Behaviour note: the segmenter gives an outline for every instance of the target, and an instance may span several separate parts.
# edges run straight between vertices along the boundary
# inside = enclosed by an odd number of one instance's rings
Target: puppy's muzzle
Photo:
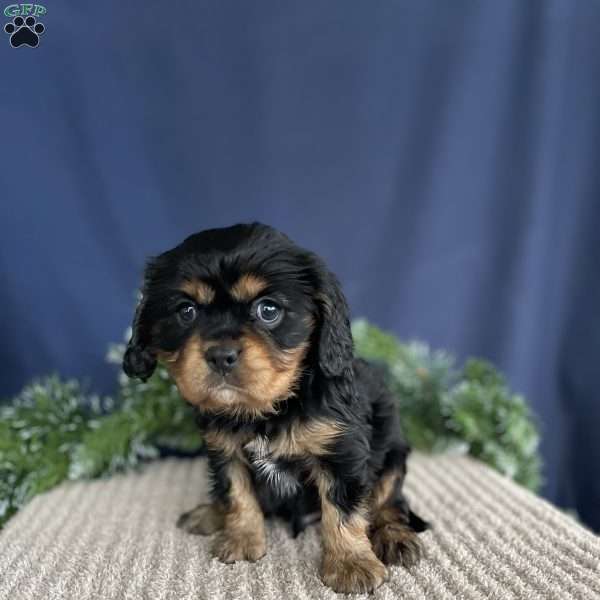
[[[224,376],[233,371],[238,363],[238,359],[241,352],[241,347],[233,343],[225,343],[216,345],[207,349],[204,356],[207,363],[212,370],[217,373]]]

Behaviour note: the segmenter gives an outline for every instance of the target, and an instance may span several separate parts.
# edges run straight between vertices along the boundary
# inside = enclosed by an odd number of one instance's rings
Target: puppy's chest
[[[292,496],[301,490],[303,481],[309,461],[308,457],[302,457],[287,455],[281,455],[276,444],[265,435],[259,435],[242,446],[242,451],[245,459],[251,468],[257,481],[267,486],[271,492],[282,498]]]
[[[262,484],[272,492],[281,497],[290,496],[302,488],[307,476],[314,475],[313,471],[318,467],[321,457],[335,451],[339,436],[345,434],[345,425],[331,419],[322,417],[296,421],[284,427],[263,425],[252,432],[246,430],[230,432],[215,429],[205,430],[205,440],[209,446],[229,457],[236,456],[249,466],[257,482]]]

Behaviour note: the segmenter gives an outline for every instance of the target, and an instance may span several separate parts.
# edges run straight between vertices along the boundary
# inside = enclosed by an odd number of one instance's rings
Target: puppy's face
[[[266,226],[253,225],[206,231],[190,237],[179,246],[150,261],[146,270],[143,297],[134,320],[133,335],[124,360],[125,372],[144,378],[152,373],[157,360],[164,363],[185,400],[205,411],[254,417],[274,411],[278,401],[292,396],[305,367],[310,367],[311,344],[319,344],[325,330],[323,323],[327,305],[335,312],[335,299],[326,294],[330,276],[315,256],[293,245],[288,238]],[[337,309],[344,311],[345,304]]]
[[[153,323],[152,334],[158,358],[164,362],[184,398],[190,403],[210,412],[264,413],[272,411],[277,401],[291,395],[298,380],[306,353],[313,322],[311,302],[301,289],[292,285],[282,286],[279,281],[256,268],[250,271],[237,261],[219,261],[218,270],[213,277],[189,274],[173,286],[164,300],[165,312]],[[201,254],[197,258],[205,265],[207,257]]]

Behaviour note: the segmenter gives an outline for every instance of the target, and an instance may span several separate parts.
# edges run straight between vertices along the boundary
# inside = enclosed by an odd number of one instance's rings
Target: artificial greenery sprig
[[[146,383],[120,376],[117,396],[113,399],[87,394],[78,383],[51,376],[30,384],[6,406],[0,407],[0,526],[32,497],[50,489],[64,480],[97,477],[133,467],[146,460],[159,457],[165,449],[186,454],[197,452],[202,444],[191,409],[182,401],[164,368],[160,367]],[[456,369],[451,356],[416,342],[405,344],[363,321],[356,321],[353,326],[357,353],[365,358],[381,362],[386,366],[391,387],[399,398],[401,420],[409,442],[416,448],[428,451],[456,450],[468,453],[535,491],[541,482],[537,431],[524,399],[510,392],[503,377],[486,361],[468,360],[462,369]],[[124,347],[120,345],[109,350],[109,361],[120,363]]]
[[[453,450],[467,453],[479,459],[533,491],[538,490],[541,482],[541,462],[539,452],[539,434],[531,413],[523,397],[510,391],[503,376],[486,360],[468,359],[462,368],[456,369],[454,358],[447,352],[430,350],[426,344],[415,342],[404,344],[363,320],[353,323],[353,334],[357,353],[365,358],[385,363],[389,374],[389,384],[398,397],[400,404],[400,416],[405,434],[413,447],[432,452]]]

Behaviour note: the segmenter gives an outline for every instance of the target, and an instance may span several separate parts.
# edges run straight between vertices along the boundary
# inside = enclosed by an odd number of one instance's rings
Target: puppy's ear
[[[321,289],[318,295],[321,319],[318,343],[318,351],[319,365],[323,373],[328,377],[341,376],[352,368],[353,353],[353,342],[350,325],[348,305],[337,278],[324,267],[320,271]]]
[[[125,352],[122,366],[125,373],[130,377],[135,377],[145,381],[152,375],[157,365],[157,361],[154,353],[148,348],[149,338],[147,319],[145,312],[145,301],[143,296],[136,309],[132,325],[132,335]]]

